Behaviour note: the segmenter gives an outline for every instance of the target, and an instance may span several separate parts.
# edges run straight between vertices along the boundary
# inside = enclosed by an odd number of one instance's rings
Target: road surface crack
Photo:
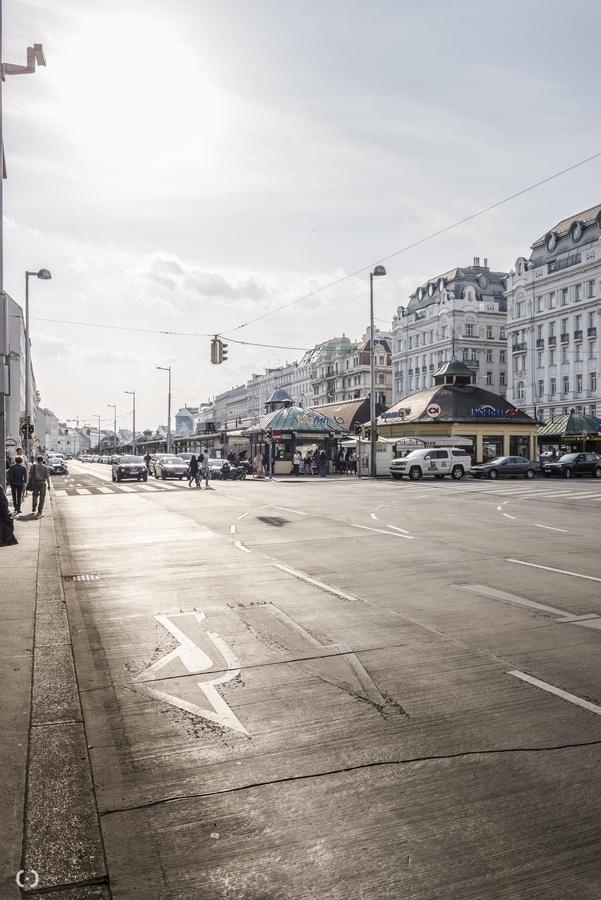
[[[458,760],[473,757],[480,757],[523,753],[532,754],[601,746],[601,739],[596,740],[536,747],[513,747],[469,750],[446,754],[437,754],[386,760],[379,760],[331,769],[320,772],[286,776],[262,781],[252,782],[235,787],[168,797],[122,807],[117,807],[99,812],[100,817],[148,809],[163,805],[238,793],[262,787],[308,780],[376,768]]]

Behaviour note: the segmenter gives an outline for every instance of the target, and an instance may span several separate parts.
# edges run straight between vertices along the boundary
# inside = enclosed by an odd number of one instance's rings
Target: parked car
[[[393,460],[389,467],[390,474],[396,480],[400,480],[404,476],[408,476],[412,480],[418,480],[425,476],[432,476],[440,480],[449,474],[455,481],[461,479],[471,468],[471,457],[466,451],[456,448],[422,448],[410,452],[407,456]]]
[[[534,478],[538,467],[536,463],[519,456],[507,456],[503,457],[498,457],[485,463],[477,465],[472,467],[470,472],[471,476],[478,479],[486,477],[490,479],[494,479],[506,477],[524,477],[528,479]]]
[[[209,461],[209,474],[211,479],[216,479],[245,480],[247,471],[244,466],[234,464],[225,459],[217,458],[211,458]]]
[[[597,478],[601,478],[601,456],[595,453],[582,452],[580,453],[569,453],[562,455],[560,459],[555,461],[545,461],[543,465],[543,472],[546,478],[553,476],[561,476],[567,478],[573,477],[579,475],[591,475]]]
[[[177,478],[181,481],[186,474],[189,466],[183,460],[176,456],[170,456],[166,455],[160,457],[155,461],[154,470],[154,475],[155,479]]]
[[[128,479],[135,479],[139,481],[147,481],[148,475],[144,462],[140,457],[132,455],[125,455],[116,458],[112,465],[112,482],[118,482]]]

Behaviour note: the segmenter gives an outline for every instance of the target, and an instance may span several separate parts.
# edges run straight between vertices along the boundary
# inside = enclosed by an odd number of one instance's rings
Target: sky
[[[205,401],[269,367],[301,357],[303,349],[342,332],[356,339],[365,332],[369,310],[369,266],[448,225],[601,150],[601,121],[598,115],[598,48],[601,8],[594,0],[503,2],[376,0],[160,0],[4,0],[4,60],[24,64],[27,44],[42,42],[48,64],[33,75],[7,77],[2,96],[8,176],[4,192],[4,288],[23,303],[25,270],[51,269],[52,281],[31,281],[32,356],[43,403],[61,418],[92,422],[98,413],[109,427],[115,402],[121,428],[130,425],[131,398],[123,391],[136,390],[139,428],[166,423],[166,375],[155,366],[173,366],[173,407]],[[375,281],[376,323],[384,328],[417,285],[440,273],[486,256],[494,270],[508,271],[533,242],[563,218],[601,202],[601,159],[597,159],[452,231],[386,261],[387,277]],[[227,363],[211,366],[208,335],[220,332],[245,341],[301,348],[297,350],[230,345]],[[240,329],[249,320],[358,271],[335,286]],[[125,328],[192,333],[184,336],[139,333]],[[120,327],[87,327],[73,321]]]

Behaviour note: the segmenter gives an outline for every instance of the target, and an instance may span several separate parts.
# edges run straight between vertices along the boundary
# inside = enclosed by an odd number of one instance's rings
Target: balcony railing
[[[552,261],[548,263],[548,273],[553,273],[580,263],[581,261],[581,256],[579,252],[571,252],[566,256]]]
[[[477,359],[471,358],[472,359],[465,360],[466,365],[471,368],[478,368],[481,362]]]
[[[527,342],[520,342],[512,345],[512,352],[522,352],[526,350],[527,348]]]
[[[544,339],[537,339],[536,342],[536,348],[539,349],[544,348]]]
[[[587,330],[587,336],[590,337],[596,337],[597,335],[597,328],[595,327],[589,327]]]
[[[554,336],[550,336],[548,339],[548,343],[549,347],[555,347],[556,345],[556,337]]]
[[[569,333],[562,333],[560,336],[560,340],[562,344],[564,343],[568,343],[569,341]]]
[[[575,330],[574,333],[574,339],[577,341],[582,340],[583,336],[583,332],[580,328],[580,330]]]

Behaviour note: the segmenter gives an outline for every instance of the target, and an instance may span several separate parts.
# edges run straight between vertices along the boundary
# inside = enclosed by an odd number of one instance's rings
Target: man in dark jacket
[[[8,500],[3,488],[0,485],[0,546],[4,546],[17,544],[18,542],[14,535],[14,526],[12,517],[9,511]]]
[[[16,514],[21,512],[21,504],[27,480],[27,469],[23,462],[22,457],[16,456],[14,462],[7,471],[7,482],[11,489],[14,510]]]

